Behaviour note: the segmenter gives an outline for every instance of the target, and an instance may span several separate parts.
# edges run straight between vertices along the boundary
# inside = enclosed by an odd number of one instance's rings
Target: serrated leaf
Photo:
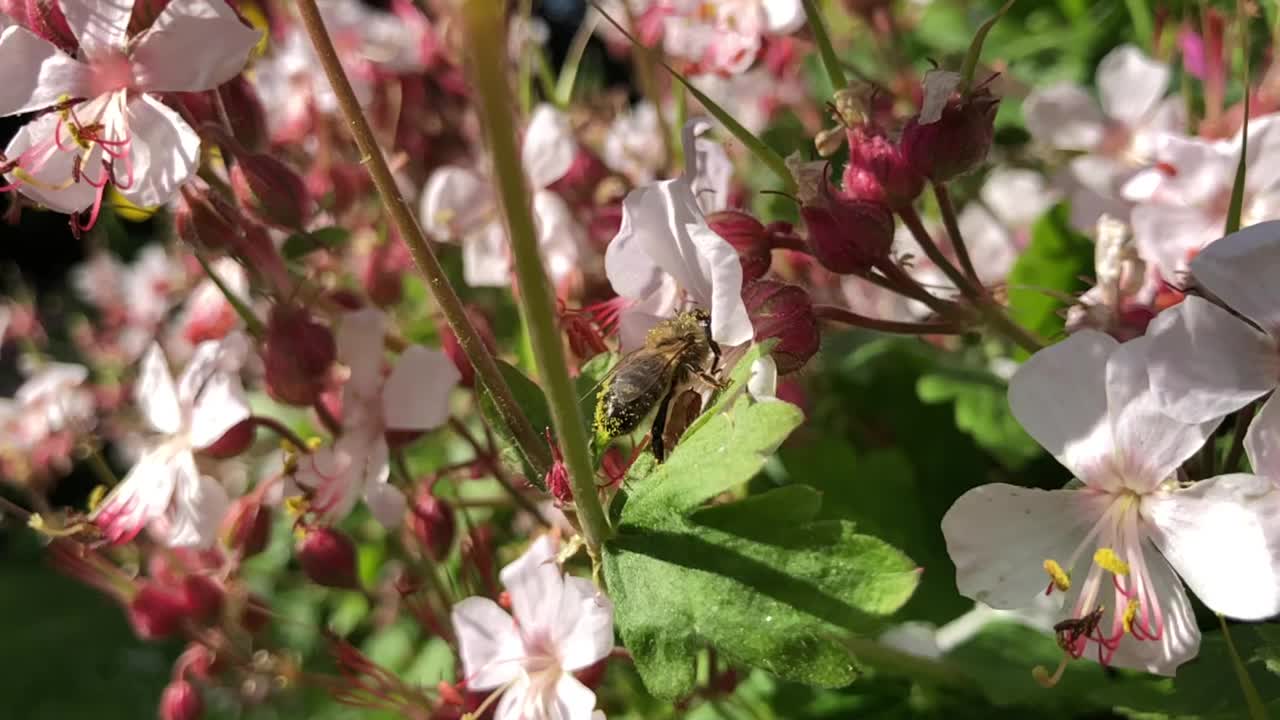
[[[1064,326],[1062,297],[1078,294],[1088,288],[1080,278],[1093,273],[1093,243],[1086,237],[1073,230],[1070,225],[1066,205],[1057,205],[1033,225],[1031,242],[1012,268],[1008,280],[1008,297],[1011,318],[1041,337],[1053,338],[1061,334]]]
[[[346,243],[350,235],[349,231],[340,227],[332,226],[316,230],[296,233],[287,238],[281,247],[281,252],[285,259],[292,261],[298,260],[313,252],[323,249],[334,249]]]
[[[514,399],[528,419],[536,433],[552,426],[549,409],[545,395],[539,386],[519,369],[501,360],[496,360],[499,369],[511,390]],[[520,472],[531,482],[541,488],[545,480],[533,472],[531,464],[520,451],[514,437],[499,413],[491,395],[481,381],[477,385],[480,409],[488,425],[498,437],[501,444],[500,454],[504,463],[515,472]]]

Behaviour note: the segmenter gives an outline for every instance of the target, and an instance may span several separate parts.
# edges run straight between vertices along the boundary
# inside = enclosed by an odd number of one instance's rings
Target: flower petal
[[[1036,595],[1044,592],[1050,581],[1044,569],[1044,561],[1050,558],[1064,564],[1102,513],[1097,496],[1091,492],[1068,489],[1049,491],[1004,484],[986,484],[970,490],[957,499],[944,516],[941,525],[949,555],[956,566],[956,583],[961,594],[1000,609],[1034,607]]]
[[[161,433],[172,434],[178,432],[182,425],[183,415],[174,383],[162,350],[158,344],[153,343],[148,349],[143,358],[135,385],[134,395],[137,406],[152,428]]]
[[[546,272],[555,285],[579,267],[580,248],[585,244],[584,232],[566,202],[556,193],[544,190],[533,193],[533,205],[540,253]]]
[[[1135,244],[1141,258],[1156,265],[1165,279],[1177,283],[1183,282],[1189,260],[1220,235],[1221,229],[1215,218],[1198,206],[1177,206],[1146,203],[1133,208],[1130,218]]]
[[[200,473],[190,452],[179,452],[169,462],[175,473],[174,493],[167,512],[151,524],[151,531],[159,536],[160,541],[170,547],[208,548],[215,541],[218,528],[231,502],[226,491],[216,479]]]
[[[804,25],[806,17],[802,4],[799,0],[761,0],[761,4],[765,18],[765,30],[769,33],[779,35],[786,35],[794,32]]]
[[[1007,168],[998,168],[991,171],[983,185],[979,196],[999,221],[1012,228],[1028,228],[1060,199],[1060,193],[1049,185],[1042,173],[1030,170]]]
[[[1094,100],[1083,87],[1069,83],[1063,83],[1036,90],[1025,101],[1023,107],[1025,120],[1028,130],[1037,141],[1058,149],[1086,151],[1093,150],[1103,139],[1104,119]]]
[[[1280,354],[1272,340],[1232,314],[1202,297],[1188,296],[1183,302],[1156,317],[1147,332],[1152,339],[1149,355],[1151,387],[1164,412],[1184,423],[1196,423],[1218,418],[1240,408],[1274,388],[1280,375]]]
[[[451,611],[452,624],[457,637],[462,670],[468,687],[477,690],[488,690],[500,687],[510,682],[520,675],[522,669],[520,661],[524,656],[523,644],[514,619],[489,598],[469,597],[455,604]]]
[[[174,470],[168,463],[169,453],[165,448],[150,450],[140,458],[120,484],[116,486],[91,515],[91,520],[102,529],[108,540],[113,543],[123,543],[132,540],[146,525],[162,515],[169,504],[173,494],[176,477]]]
[[[1112,453],[1112,441],[1107,425],[1107,396],[1104,382],[1107,360],[1119,345],[1113,338],[1095,331],[1085,330],[1074,334],[1064,341],[1039,351],[1021,366],[1010,381],[1008,398],[1011,410],[1022,427],[1077,477],[1089,483],[1097,473],[1099,463]]]
[[[1143,500],[1142,511],[1150,523],[1152,541],[1200,599],[1213,611],[1241,620],[1260,620],[1280,613],[1280,489],[1271,481],[1258,475],[1231,474],[1208,479],[1171,493],[1158,493]]]
[[[494,201],[490,188],[479,175],[470,169],[453,166],[446,166],[435,171],[428,180],[421,199],[419,211],[424,228],[441,240],[457,241],[462,239],[466,234],[483,223],[489,222],[494,212]]]
[[[76,213],[93,206],[100,190],[84,180],[72,182],[77,160],[82,156],[69,135],[62,138],[65,151],[59,149],[53,140],[61,119],[57,113],[47,113],[20,127],[4,151],[5,157],[21,160],[21,169],[29,178],[18,178],[14,171],[4,175],[10,183],[18,183],[18,192],[55,211],[66,213]],[[102,149],[96,146],[80,164],[98,183],[101,179]]]
[[[132,136],[129,151],[133,166],[131,185],[126,172],[122,172],[122,162],[116,162],[117,190],[132,202],[143,207],[152,207],[165,204],[196,171],[200,160],[200,138],[177,113],[152,96],[143,93],[128,104],[129,130]]]
[[[1228,306],[1256,323],[1267,332],[1280,336],[1280,291],[1271,280],[1280,272],[1280,220],[1261,223],[1242,229],[1210,244],[1191,261],[1191,271],[1199,285],[1219,298]]]
[[[1154,109],[1167,90],[1171,73],[1169,66],[1150,58],[1133,45],[1123,45],[1109,52],[1099,64],[1096,74],[1102,108],[1109,117],[1119,120],[1130,126],[1136,125]]]
[[[239,377],[230,373],[219,372],[210,376],[204,385],[192,409],[190,420],[189,436],[193,447],[204,448],[216,442],[231,428],[250,417],[252,413]]]
[[[366,484],[364,492],[364,502],[375,519],[386,528],[392,530],[400,526],[403,522],[407,506],[406,498],[400,489],[386,482],[374,482]]]
[[[544,535],[536,540],[522,556],[502,569],[500,577],[511,598],[513,614],[525,632],[533,633],[543,629],[552,628],[559,617],[559,610],[564,584],[561,571],[555,559],[556,545],[550,536]]]
[[[225,0],[171,0],[149,28],[136,39],[130,57],[133,63],[136,84],[144,90],[154,92],[178,91],[197,92],[215,88],[236,76],[245,66],[253,49],[260,40],[261,31],[246,26]]]
[[[135,0],[62,0],[59,5],[72,32],[80,43],[80,57],[92,59],[108,54],[123,51],[126,44],[126,35]]]
[[[368,308],[346,313],[341,320],[336,338],[337,354],[342,363],[348,367],[350,374],[343,391],[343,404],[346,409],[349,400],[358,403],[370,402],[375,398],[382,385],[382,373],[384,362],[384,343],[386,316],[382,311],[375,308]]]
[[[451,391],[462,378],[454,363],[442,352],[415,345],[404,351],[385,383],[382,394],[382,402],[386,427],[390,429],[429,430],[443,425],[449,416],[449,399]]]
[[[1114,666],[1135,669],[1166,676],[1173,676],[1178,666],[1195,657],[1198,652],[1201,638],[1193,609],[1182,584],[1167,561],[1144,542],[1143,554],[1152,588],[1151,596],[1157,598],[1163,615],[1163,630],[1159,641],[1140,641],[1128,634],[1122,639],[1110,663]]]
[[[547,720],[591,720],[596,703],[595,693],[569,673],[563,673],[555,687],[555,700],[554,709],[548,716]]]
[[[464,282],[471,287],[509,287],[512,281],[511,272],[511,262],[505,229],[502,223],[496,220],[490,220],[464,237],[462,241],[463,267]]]
[[[1270,479],[1276,483],[1280,483],[1280,398],[1280,394],[1273,394],[1264,404],[1250,424],[1244,442],[1244,447],[1251,466],[1254,472]]]
[[[311,508],[326,521],[334,522],[345,518],[351,511],[364,488],[364,467],[369,449],[366,440],[350,435],[344,435],[333,446],[322,448],[308,455],[300,461],[298,470],[294,478],[299,487],[311,491]]]
[[[591,665],[608,656],[614,646],[613,619],[613,603],[599,591],[591,581],[581,577],[565,577],[559,612],[559,622],[554,635],[554,641],[558,648],[560,664],[566,671],[576,671]]]
[[[571,167],[578,151],[578,147],[568,116],[551,104],[541,103],[533,111],[524,138],[522,149],[522,162],[533,189],[544,189],[564,177]]]
[[[717,342],[726,346],[735,346],[750,342],[754,336],[754,330],[746,308],[741,296],[742,280],[742,265],[737,253],[729,243],[713,231],[703,220],[701,224],[686,228],[690,240],[697,248],[703,275],[709,279],[710,295],[701,297],[691,288],[686,287],[711,312],[711,336]]]
[[[63,97],[82,98],[90,94],[91,72],[88,67],[72,58],[47,41],[21,26],[13,25],[0,31],[0,60],[5,64],[5,82],[0,84],[0,116],[15,115],[56,105]]]

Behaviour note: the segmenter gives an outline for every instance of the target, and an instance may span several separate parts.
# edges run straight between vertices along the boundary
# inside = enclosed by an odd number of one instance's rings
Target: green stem
[[[428,288],[481,382],[493,397],[497,411],[511,431],[520,450],[536,472],[544,474],[551,466],[550,452],[519,406],[483,340],[468,318],[463,304],[429,245],[424,232],[401,194],[372,129],[349,82],[314,0],[298,0],[299,14],[361,153],[385,208],[407,246],[415,263],[424,277]]]
[[[462,14],[474,88],[476,90],[508,230],[523,314],[531,335],[534,353],[547,394],[555,429],[563,449],[583,535],[593,560],[599,559],[600,545],[611,531],[596,492],[595,476],[581,412],[568,371],[567,361],[556,321],[554,296],[540,257],[529,193],[516,142],[506,75],[504,5],[500,0],[473,0],[462,7]]]
[[[1252,720],[1266,720],[1268,713],[1261,699],[1257,689],[1254,685],[1232,639],[1225,617],[1219,613],[1218,617],[1231,659],[1232,665],[1249,710],[1249,714]]]
[[[1230,234],[1240,230],[1245,187],[1250,105],[1248,28],[1245,24],[1246,20],[1242,17],[1241,40],[1244,69],[1243,85],[1245,89],[1243,101],[1243,123],[1241,133],[1241,151],[1235,174],[1225,226],[1224,234]]]
[[[845,90],[848,86],[839,58],[833,47],[822,16],[815,0],[803,0],[803,4],[809,26],[819,50],[822,61],[834,91]]]

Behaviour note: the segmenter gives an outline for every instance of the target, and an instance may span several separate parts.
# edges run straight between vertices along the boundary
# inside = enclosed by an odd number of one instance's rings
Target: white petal
[[[1188,296],[1182,303],[1161,313],[1151,324],[1147,334],[1152,340],[1149,355],[1151,387],[1164,412],[1185,423],[1197,423],[1215,419],[1240,408],[1274,388],[1280,375],[1280,354],[1270,338],[1218,306],[1198,296]]]
[[[148,422],[156,431],[169,434],[176,433],[182,426],[183,415],[174,383],[162,351],[158,344],[153,343],[144,355],[135,384],[134,397],[139,409]]]
[[[20,25],[13,25],[0,31],[0,60],[5,66],[5,82],[0,84],[0,116],[19,114],[48,107],[58,103],[63,97],[84,98],[90,93],[91,72],[89,68],[73,59],[50,43]]]
[[[135,0],[62,0],[59,5],[71,30],[79,42],[81,57],[95,58],[103,55],[121,51],[125,48],[126,35]]]
[[[1171,72],[1168,66],[1148,57],[1133,45],[1124,45],[1109,52],[1099,64],[1096,75],[1103,110],[1110,117],[1121,121],[1128,125],[1135,125],[1154,109],[1167,90]]]
[[[128,106],[129,130],[133,135],[129,150],[133,165],[133,181],[131,185],[122,161],[115,162],[115,175],[119,192],[138,206],[151,207],[165,204],[198,169],[200,158],[200,138],[177,113],[150,95],[143,94],[131,101]]]
[[[629,194],[623,205],[623,215],[619,230],[606,248],[605,257],[606,275],[614,291],[621,297],[637,300],[650,296],[661,286],[666,276],[646,250],[643,238],[643,231],[634,227],[639,211],[638,205],[629,210],[628,203],[638,190]]]
[[[1125,487],[1140,493],[1147,492],[1170,477],[1177,467],[1201,448],[1208,437],[1221,421],[1221,417],[1199,424],[1188,424],[1177,421],[1164,413],[1150,388],[1148,361],[1151,337],[1141,337],[1122,344],[1109,358],[1106,370],[1106,388],[1109,418],[1114,444],[1114,468]]]
[[[386,315],[374,307],[345,314],[340,323],[336,339],[338,359],[350,369],[350,376],[344,387],[344,407],[348,398],[366,402],[373,400],[382,385],[382,373],[385,353],[384,343]]]
[[[1143,553],[1150,580],[1163,613],[1163,631],[1159,641],[1139,641],[1129,634],[1122,639],[1112,660],[1114,666],[1135,669],[1171,677],[1179,665],[1194,658],[1198,652],[1201,638],[1192,606],[1181,583],[1167,561],[1145,542]]]
[[[980,193],[982,200],[1002,223],[1014,228],[1028,228],[1060,199],[1061,193],[1051,188],[1042,174],[1031,170],[1006,168],[996,168],[988,175]]]
[[[566,671],[574,671],[587,667],[608,656],[614,646],[613,619],[613,606],[610,600],[600,592],[590,580],[578,577],[565,577],[560,611],[560,619],[555,637],[561,665]]]
[[[568,116],[552,105],[543,102],[534,109],[525,134],[522,150],[523,166],[534,189],[545,188],[562,178],[570,170],[578,150],[578,146]]]
[[[1131,224],[1135,244],[1142,259],[1155,264],[1165,279],[1180,284],[1184,279],[1189,259],[1221,234],[1221,228],[1216,224],[1216,219],[1197,206],[1181,207],[1151,203],[1136,206],[1131,213]]]
[[[470,287],[510,287],[512,282],[511,263],[505,228],[502,223],[496,220],[490,220],[462,238],[464,282]]]
[[[997,283],[1005,278],[1018,257],[1018,248],[1009,228],[978,203],[970,203],[961,210],[957,219],[960,231],[980,279],[987,283]]]
[[[458,644],[463,673],[468,687],[477,690],[489,690],[505,685],[517,677],[521,671],[520,661],[524,656],[523,644],[514,619],[489,598],[469,597],[455,604],[451,611],[451,618]]]
[[[482,224],[490,221],[494,212],[492,191],[484,179],[472,170],[454,166],[446,166],[435,171],[426,184],[420,203],[420,217],[425,230],[440,240],[457,241]]]
[[[1280,292],[1272,280],[1280,270],[1280,219],[1251,226],[1213,242],[1191,261],[1191,270],[1198,284],[1219,298],[1231,308],[1252,320],[1268,332],[1280,335]]]
[[[190,420],[189,437],[194,448],[204,448],[214,443],[233,427],[251,416],[251,411],[239,378],[233,374],[218,372],[208,378],[193,407]]]
[[[536,540],[522,556],[502,569],[500,576],[503,584],[509,593],[515,618],[526,632],[533,633],[543,629],[554,627],[559,618],[559,610],[564,584],[560,569],[555,560],[556,549],[553,540],[546,534]]]
[[[1044,561],[1051,559],[1064,564],[1103,512],[1097,495],[1086,491],[1064,489],[1049,491],[1004,484],[987,484],[970,490],[957,499],[944,516],[941,526],[948,552],[956,567],[956,583],[961,594],[1000,609],[1014,609],[1032,607],[1038,594],[1043,594],[1050,581],[1044,569]]]
[[[767,32],[778,35],[785,35],[794,32],[804,25],[806,18],[802,3],[798,0],[761,0],[761,5],[764,11]]]
[[[1094,100],[1084,88],[1074,84],[1064,83],[1036,90],[1025,101],[1023,107],[1024,117],[1028,130],[1037,141],[1058,149],[1088,151],[1094,149],[1103,139],[1103,118]]]
[[[101,527],[109,540],[114,543],[126,542],[132,539],[149,523],[162,515],[169,504],[174,491],[175,479],[174,469],[168,464],[169,451],[163,447],[143,455],[124,478],[95,510],[91,517],[94,523]]]
[[[742,265],[737,253],[729,243],[713,231],[704,221],[700,224],[686,227],[688,239],[697,247],[702,272],[709,280],[710,297],[702,296],[693,288],[686,287],[711,313],[711,335],[715,341],[725,346],[734,346],[750,342],[754,336],[754,331],[746,308],[741,296],[742,280]]]
[[[585,234],[569,206],[559,195],[550,191],[537,191],[533,197],[533,208],[536,222],[539,248],[545,269],[554,284],[579,267],[580,248],[585,244]]]
[[[560,678],[555,687],[555,704],[553,712],[548,716],[547,720],[591,720],[596,703],[596,696],[593,692],[570,674],[564,673]]]
[[[1280,399],[1280,395],[1273,393],[1250,423],[1244,442],[1245,451],[1254,472],[1270,479],[1274,482],[1280,484]]]
[[[748,382],[748,392],[757,400],[777,399],[777,368],[776,363],[771,356],[764,356],[753,362]]]
[[[691,189],[698,206],[702,212],[707,214],[728,208],[729,204],[734,165],[721,143],[705,137],[697,137],[690,142],[686,137],[685,151],[692,154],[694,173],[689,176]]]
[[[1271,481],[1258,475],[1232,474],[1208,479],[1171,493],[1159,493],[1143,500],[1142,513],[1150,523],[1152,540],[1193,591],[1211,610],[1237,619],[1260,620],[1280,613],[1280,489]]]
[[[177,396],[180,407],[187,409],[193,408],[202,388],[219,370],[219,357],[222,343],[214,340],[200,342],[194,349],[177,382]]]
[[[948,101],[959,85],[961,77],[958,73],[935,68],[926,72],[923,81],[923,99],[918,118],[919,124],[925,125],[934,123],[941,119],[942,114]]]
[[[230,502],[226,491],[216,479],[200,474],[191,452],[180,452],[169,461],[175,472],[174,492],[168,511],[152,523],[151,529],[163,543],[171,547],[208,548],[215,541],[218,528],[228,508]]]
[[[1178,134],[1163,134],[1152,140],[1153,159],[1172,169],[1172,173],[1167,172],[1161,191],[1170,195],[1163,201],[1185,205],[1208,205],[1231,187],[1238,162],[1238,144],[1234,148],[1230,143],[1214,142]]]
[[[449,418],[449,395],[462,377],[453,362],[442,352],[415,345],[404,351],[384,385],[382,399],[386,427],[390,429],[429,430],[443,425]]]
[[[224,0],[171,0],[149,28],[136,40],[130,56],[134,66],[135,80],[143,90],[157,92],[170,91],[197,92],[215,88],[237,75],[245,66],[253,49],[260,39],[262,32],[246,26]]]
[[[367,442],[352,435],[345,435],[333,446],[319,449],[302,459],[294,479],[299,486],[311,492],[311,508],[326,521],[335,522],[345,518],[351,511],[364,488],[364,464],[368,454]]]
[[[1011,410],[1023,428],[1077,477],[1092,483],[1101,462],[1112,453],[1112,440],[1107,423],[1107,402],[1105,378],[1107,360],[1119,345],[1113,338],[1095,331],[1086,330],[1074,334],[1062,342],[1039,351],[1021,366],[1010,381],[1008,398]]]
[[[79,149],[65,132],[62,141],[66,151],[59,150],[53,141],[60,121],[58,113],[45,113],[21,127],[5,149],[5,157],[15,159],[30,152],[32,157],[23,159],[22,168],[35,182],[21,181],[17,189],[20,193],[55,211],[66,213],[74,213],[90,208],[98,196],[99,189],[83,181],[71,182],[77,160],[80,156]],[[81,166],[98,182],[101,176],[102,150],[96,146]],[[5,175],[9,183],[17,182],[14,172]],[[40,153],[31,152],[33,148],[40,148]]]
[[[1280,181],[1280,169],[1274,159],[1280,150],[1280,125],[1275,114],[1250,120],[1248,143],[1248,157],[1246,161],[1245,184],[1246,197],[1271,189]],[[1238,137],[1231,142],[1237,158],[1240,142]]]
[[[402,525],[407,507],[407,502],[403,492],[396,487],[386,482],[375,482],[366,484],[364,495],[364,502],[375,519],[386,528],[392,530]]]

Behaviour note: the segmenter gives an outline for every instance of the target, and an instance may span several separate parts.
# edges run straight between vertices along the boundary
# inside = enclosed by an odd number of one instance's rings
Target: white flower
[[[708,226],[695,193],[695,182],[702,176],[698,162],[708,155],[695,145],[695,125],[701,121],[692,121],[685,127],[686,168],[683,176],[632,190],[624,200],[621,227],[606,249],[605,263],[607,276],[616,294],[634,303],[621,312],[619,332],[623,349],[638,347],[651,326],[691,303],[710,311],[713,340],[728,347],[750,342],[754,332],[741,296],[742,271],[736,250]]]
[[[459,242],[463,245],[464,281],[471,286],[510,286],[511,264],[506,234],[490,179],[469,168],[447,166],[436,171],[427,182],[420,202],[420,216],[426,231],[442,239]],[[553,106],[544,103],[535,108],[524,138],[522,160],[533,191],[533,207],[540,249],[552,282],[558,282],[576,268],[585,234],[561,196],[546,189],[569,171],[579,149],[567,117]]]
[[[503,693],[494,715],[495,720],[590,720],[596,701],[594,693],[571,674],[606,658],[614,646],[612,604],[587,579],[563,575],[555,562],[555,544],[545,535],[535,541],[525,554],[502,570],[501,578],[510,598],[514,618],[489,598],[472,597],[455,604],[451,613],[467,687],[472,690],[494,690]]]
[[[660,120],[657,108],[650,101],[642,101],[616,116],[609,128],[602,145],[602,161],[611,169],[624,175],[634,184],[645,184],[653,180],[665,162]]]
[[[1232,473],[1182,487],[1174,477],[1179,465],[1198,450],[1217,424],[1186,425],[1164,415],[1149,388],[1146,363],[1150,340],[1144,337],[1122,345],[1102,333],[1086,329],[1033,356],[1010,381],[1010,408],[1023,427],[1079,479],[1060,490],[1047,491],[1004,484],[983,485],[962,495],[945,515],[942,526],[949,553],[957,566],[957,585],[964,595],[1001,609],[1028,608],[1037,592],[1065,591],[1067,619],[1057,625],[1058,640],[1068,657],[1096,657],[1100,662],[1167,675],[1197,653],[1200,637],[1181,579],[1213,610],[1240,619],[1261,619],[1280,612],[1280,492],[1259,476]]]
[[[82,386],[90,372],[82,365],[53,362],[46,362],[30,369],[28,380],[21,385],[12,400],[0,398],[0,428],[3,432],[0,444],[24,451],[32,449],[51,435],[68,429],[86,431],[93,418],[94,402],[92,393]]]
[[[236,369],[241,365],[247,349],[244,336],[235,335],[224,340],[200,343],[176,385],[159,346],[154,343],[144,356],[135,388],[135,401],[147,424],[160,435],[147,449],[125,478],[98,507],[92,517],[112,542],[128,542],[146,525],[157,540],[170,547],[206,547],[211,544],[229,502],[226,491],[215,478],[202,474],[197,467],[194,452],[214,444],[230,429],[251,415]]]
[[[703,0],[667,0],[663,4],[663,42],[665,53],[694,62],[698,71],[733,75],[745,72],[753,64],[762,46],[764,35],[784,35],[793,32],[803,25],[806,16],[799,0],[720,0],[714,3]]]
[[[384,342],[387,317],[375,308],[345,314],[340,324],[336,340],[339,360],[351,371],[342,391],[342,435],[334,444],[309,455],[297,471],[296,483],[312,492],[311,510],[328,522],[336,522],[347,515],[362,495],[373,516],[387,527],[394,527],[402,521],[406,504],[402,493],[390,483],[389,449],[386,437],[388,431],[426,431],[443,425],[449,418],[449,394],[461,379],[458,370],[443,352],[415,345],[405,350],[389,374],[384,374]]]
[[[198,92],[214,88],[239,74],[260,34],[244,25],[224,0],[172,0],[149,28],[133,38],[126,37],[133,1],[66,0],[59,5],[80,45],[75,59],[23,27],[14,24],[0,32],[0,59],[10,80],[0,90],[0,115],[13,115],[54,107],[20,129],[4,151],[18,165],[5,175],[21,193],[58,211],[72,213],[91,208],[96,216],[108,181],[133,203],[147,207],[161,205],[194,173],[199,163],[200,138],[176,112],[157,100],[156,93]]]

